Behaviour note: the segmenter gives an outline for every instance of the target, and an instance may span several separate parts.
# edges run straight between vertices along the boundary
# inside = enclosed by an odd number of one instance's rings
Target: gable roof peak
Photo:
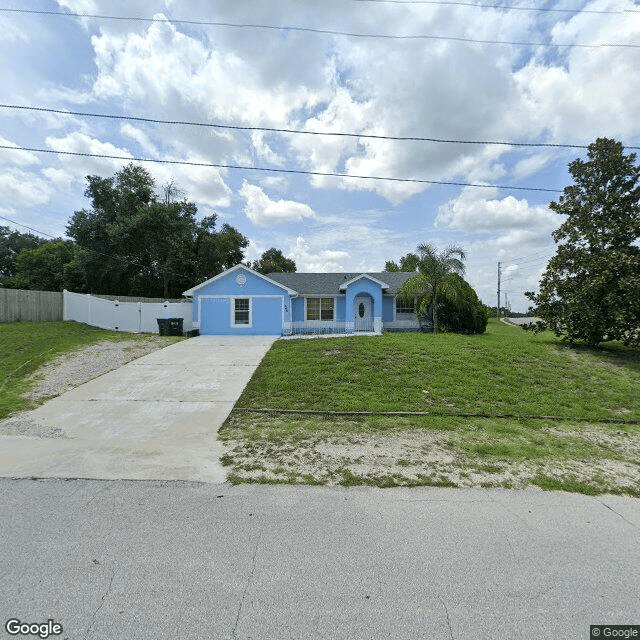
[[[245,271],[274,285],[285,290],[291,295],[295,295],[298,293],[286,285],[285,283],[276,281],[269,277],[254,270],[243,263],[240,263],[199,284],[184,292],[183,291],[183,296],[193,296],[194,292],[236,271],[241,270]]]

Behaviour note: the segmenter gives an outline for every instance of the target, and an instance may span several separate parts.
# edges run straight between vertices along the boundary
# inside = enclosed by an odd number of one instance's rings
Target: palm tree
[[[417,310],[418,317],[424,316],[432,309],[434,332],[439,332],[440,324],[438,320],[438,308],[445,299],[457,303],[464,293],[460,284],[462,280],[455,275],[462,276],[465,271],[464,261],[466,257],[465,251],[460,247],[453,245],[438,253],[431,244],[425,243],[417,247],[419,258],[417,266],[417,275],[409,279],[400,290],[400,295],[406,300],[417,298],[418,304]]]

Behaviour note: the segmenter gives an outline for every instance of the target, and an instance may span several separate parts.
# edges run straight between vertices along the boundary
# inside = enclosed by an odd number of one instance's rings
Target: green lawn
[[[259,407],[285,409],[315,409],[341,411],[426,411],[436,414],[505,414],[593,418],[640,418],[640,355],[638,351],[615,346],[596,352],[565,347],[550,333],[536,335],[493,321],[483,336],[463,336],[448,334],[384,334],[378,337],[277,341],[265,358],[238,402],[237,407]]]
[[[563,488],[590,493],[612,491],[639,494],[638,473],[640,422],[640,351],[613,344],[594,350],[566,346],[550,333],[536,335],[492,320],[485,336],[406,334],[315,340],[277,341],[259,367],[235,407],[325,411],[420,412],[426,416],[335,416],[234,411],[220,432],[230,451],[225,458],[233,481],[371,484],[385,486],[430,484],[472,486],[522,486],[533,483],[545,488]]]
[[[35,382],[31,376],[40,367],[60,355],[93,343],[106,340],[117,341],[127,340],[136,341],[148,340],[150,336],[124,333],[100,329],[73,322],[17,322],[0,324],[0,419],[7,417],[12,412],[32,408],[33,404],[21,396],[31,389]]]

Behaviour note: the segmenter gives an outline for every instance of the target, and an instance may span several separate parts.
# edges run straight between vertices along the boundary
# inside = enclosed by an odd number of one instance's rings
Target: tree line
[[[91,207],[74,212],[66,227],[67,237],[50,240],[0,227],[0,287],[60,291],[64,289],[84,293],[174,298],[180,297],[183,291],[243,261],[248,239],[235,228],[225,223],[218,229],[216,213],[197,220],[197,206],[185,198],[178,199],[181,193],[172,182],[166,185],[159,196],[154,178],[147,170],[134,164],[130,164],[111,177],[88,176],[85,195],[91,202]],[[285,258],[280,250],[272,248],[262,254],[261,258],[247,265],[263,273],[274,271],[296,271],[295,261]]]

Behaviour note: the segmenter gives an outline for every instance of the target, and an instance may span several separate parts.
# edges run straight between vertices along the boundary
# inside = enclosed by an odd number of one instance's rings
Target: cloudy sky
[[[250,239],[249,260],[274,245],[296,261],[299,271],[375,271],[424,242],[462,245],[468,253],[467,277],[485,303],[496,305],[497,263],[502,262],[503,289],[514,312],[526,310],[525,290],[533,289],[555,247],[550,234],[562,222],[547,206],[570,181],[567,162],[586,155],[585,149],[551,145],[587,145],[602,136],[615,137],[628,147],[640,146],[640,8],[630,0],[496,1],[445,2],[397,0],[113,0],[15,0],[0,11],[1,64],[0,103],[7,105],[219,125],[227,128],[100,118],[0,107],[0,146],[202,164],[145,164],[160,185],[173,179],[198,206],[200,217],[214,212]],[[52,236],[62,236],[73,211],[90,205],[84,194],[87,175],[113,176],[127,161],[2,148],[0,157],[0,223],[24,231],[6,218]],[[271,130],[357,134],[346,136],[324,136]],[[490,144],[486,141],[520,143],[516,146]]]

